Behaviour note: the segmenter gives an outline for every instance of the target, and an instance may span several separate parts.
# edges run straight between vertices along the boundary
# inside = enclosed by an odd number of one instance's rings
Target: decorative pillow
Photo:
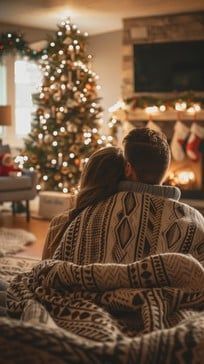
[[[15,165],[12,157],[10,153],[0,154],[0,176],[8,176],[13,174],[14,172],[16,176],[16,172],[17,173],[21,171],[21,169],[16,166]]]

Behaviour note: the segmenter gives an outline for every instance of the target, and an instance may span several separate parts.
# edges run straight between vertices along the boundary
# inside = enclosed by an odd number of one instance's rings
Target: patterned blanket
[[[130,264],[100,264],[78,265],[63,261],[45,260],[36,265],[30,272],[17,275],[11,283],[8,290],[7,305],[10,315],[17,318],[21,317],[23,322],[5,319],[0,319],[0,346],[3,346],[0,362],[10,362],[21,363],[20,358],[25,357],[24,362],[35,363],[101,363],[105,364],[116,363],[164,364],[173,363],[203,363],[204,352],[204,269],[200,263],[190,255],[171,253],[153,255]],[[47,318],[42,320],[43,311]],[[38,317],[40,324],[36,324]],[[31,324],[35,319],[35,325]]]
[[[69,261],[81,265],[93,263],[120,263],[127,264],[144,258],[148,256],[169,252],[173,252],[192,255],[204,265],[204,217],[195,209],[187,205],[177,201],[148,194],[149,193],[124,192],[120,192],[106,200],[99,203],[94,206],[87,207],[66,229],[62,239],[59,233],[61,241],[55,241],[55,246],[59,245],[54,254],[54,259]],[[55,227],[50,227],[47,242],[47,248],[52,244]],[[57,217],[57,229],[64,233],[64,225],[66,228],[66,222],[62,214],[62,224]]]

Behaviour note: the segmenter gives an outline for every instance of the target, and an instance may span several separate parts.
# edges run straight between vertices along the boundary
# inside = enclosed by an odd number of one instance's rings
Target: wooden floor
[[[13,217],[11,212],[2,212],[1,210],[0,215],[0,227],[20,228],[30,232],[34,234],[36,237],[36,242],[31,245],[27,247],[26,247],[24,251],[17,254],[19,256],[30,256],[38,258],[41,258],[44,242],[47,232],[49,224],[49,220],[42,220],[34,218],[31,217],[30,221],[26,223],[26,217],[24,213],[14,215]]]

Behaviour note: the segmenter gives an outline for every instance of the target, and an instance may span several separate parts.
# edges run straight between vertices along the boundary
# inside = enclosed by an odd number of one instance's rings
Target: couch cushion
[[[9,177],[0,177],[0,192],[16,191],[28,189],[32,189],[32,179],[28,176],[22,176],[16,177],[18,176],[11,176],[13,177],[7,176]]]

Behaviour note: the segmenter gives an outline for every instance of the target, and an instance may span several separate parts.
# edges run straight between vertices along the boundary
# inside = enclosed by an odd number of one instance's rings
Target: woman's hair
[[[95,152],[91,155],[89,159],[82,172],[79,186],[80,188],[78,195],[77,195],[75,207],[70,213],[71,215],[70,217],[72,221],[82,210],[91,205],[97,204],[97,203],[106,199],[117,192],[118,188],[118,183],[123,179],[125,179],[124,170],[125,161],[122,152],[120,148],[112,147],[106,147]]]

